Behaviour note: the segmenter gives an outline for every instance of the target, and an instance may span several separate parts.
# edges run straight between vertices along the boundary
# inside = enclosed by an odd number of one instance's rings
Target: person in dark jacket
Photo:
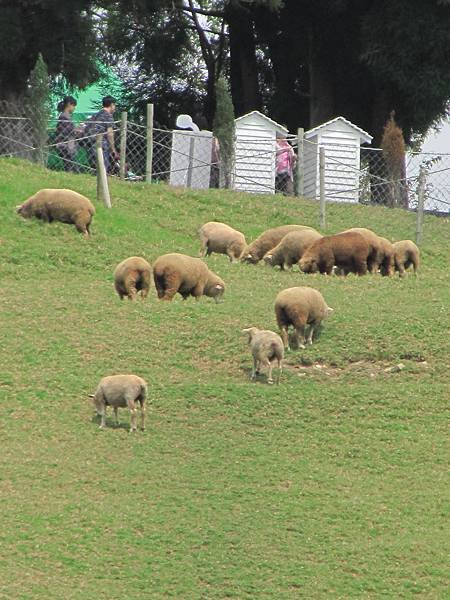
[[[58,105],[59,116],[56,128],[56,135],[57,151],[63,162],[65,171],[79,172],[79,167],[75,160],[77,148],[77,143],[76,139],[78,131],[72,120],[72,116],[77,104],[76,100],[71,96],[66,96]]]
[[[85,135],[90,137],[90,160],[92,168],[96,168],[95,139],[95,135],[102,134],[102,143],[103,155],[106,172],[109,173],[111,169],[111,158],[117,162],[119,155],[116,149],[113,127],[114,127],[114,119],[113,115],[116,109],[116,101],[112,96],[107,96],[102,99],[102,104],[103,108],[94,115],[91,118],[86,125],[85,131]]]

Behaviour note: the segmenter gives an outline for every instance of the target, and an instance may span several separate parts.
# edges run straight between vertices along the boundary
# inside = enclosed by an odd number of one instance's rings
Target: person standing
[[[297,158],[293,149],[287,140],[285,135],[277,132],[276,147],[276,169],[275,190],[286,195],[293,195],[294,190],[293,185],[293,172],[295,163]]]
[[[116,149],[113,129],[114,123],[113,115],[116,109],[116,100],[111,96],[107,96],[102,99],[102,109],[91,118],[86,125],[85,132],[85,136],[92,136],[90,143],[90,161],[92,167],[96,167],[95,136],[102,133],[102,142],[103,156],[106,172],[110,172],[111,158],[118,161],[119,155]]]
[[[76,139],[78,131],[72,120],[73,113],[78,102],[71,96],[66,96],[62,101],[58,103],[57,109],[60,114],[59,115],[56,127],[56,137],[55,139],[57,151],[63,162],[63,167],[65,171],[79,172],[79,167],[75,160],[77,149],[77,144]]]

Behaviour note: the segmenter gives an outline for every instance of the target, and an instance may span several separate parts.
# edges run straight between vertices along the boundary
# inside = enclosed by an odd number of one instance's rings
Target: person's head
[[[116,109],[116,100],[111,96],[106,96],[102,99],[102,103],[103,109],[111,113],[114,113]]]
[[[77,101],[71,96],[67,96],[63,98],[63,100],[58,103],[57,110],[60,112],[66,112],[73,113],[76,107],[77,103]]]

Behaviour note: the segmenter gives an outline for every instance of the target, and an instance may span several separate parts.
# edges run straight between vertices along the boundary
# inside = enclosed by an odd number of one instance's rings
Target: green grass
[[[19,160],[0,159],[0,599],[131,599],[378,598],[448,598],[448,446],[445,409],[448,398],[449,233],[447,220],[425,216],[421,274],[404,278],[306,276],[298,272],[283,273],[261,265],[230,265],[225,257],[213,255],[206,261],[227,283],[224,302],[216,306],[210,299],[158,303],[153,287],[146,303],[120,302],[112,287],[112,268],[126,256],[141,255],[152,261],[160,254],[175,251],[198,255],[197,229],[203,222],[216,218],[237,227],[251,239],[268,227],[293,222],[317,226],[318,206],[313,202],[269,196],[260,197],[216,191],[194,192],[154,185],[111,183],[112,211],[98,205],[91,241],[85,241],[73,227],[18,218],[13,207],[41,187],[70,187],[94,199],[96,182],[90,177],[49,172]],[[249,381],[251,360],[241,328],[253,326],[276,329],[273,305],[278,290],[295,285],[310,285],[320,290],[333,310],[315,346],[289,354],[280,386],[268,386],[263,376],[255,384]],[[100,431],[87,397],[103,375],[132,371],[150,382],[147,432],[129,435],[127,411],[121,411],[121,427]],[[328,205],[328,233],[354,226],[366,226],[391,239],[414,238],[414,214],[378,207]],[[405,368],[394,374],[384,369],[402,362]]]

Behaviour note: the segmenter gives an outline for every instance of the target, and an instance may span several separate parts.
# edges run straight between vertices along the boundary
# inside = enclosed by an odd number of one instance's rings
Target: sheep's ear
[[[216,284],[215,287],[215,289],[223,289],[223,286],[220,284]]]
[[[331,314],[334,310],[333,308],[329,307],[327,307],[327,314]]]
[[[93,394],[88,394],[89,399],[90,398],[94,398],[96,396]]]
[[[18,205],[15,207],[16,213],[19,213],[21,208],[21,205]]]

